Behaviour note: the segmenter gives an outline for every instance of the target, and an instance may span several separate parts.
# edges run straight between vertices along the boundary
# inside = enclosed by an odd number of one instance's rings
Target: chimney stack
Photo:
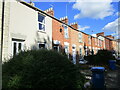
[[[34,3],[30,1],[29,4],[33,6],[34,6]]]
[[[111,35],[110,35],[105,36],[111,39],[113,39],[115,38]]]
[[[67,24],[68,24],[68,17],[67,16],[59,19],[61,20],[61,21]]]
[[[76,22],[72,23],[69,25],[76,29],[78,29],[78,23]]]
[[[104,36],[104,32],[99,33],[95,34],[98,36],[96,37],[100,36]]]
[[[44,11],[45,12],[50,15],[53,16],[54,16],[54,12],[53,8],[50,8]]]

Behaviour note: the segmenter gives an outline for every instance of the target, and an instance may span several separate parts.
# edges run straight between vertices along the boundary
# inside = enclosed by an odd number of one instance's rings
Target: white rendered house
[[[14,2],[6,2],[4,3],[4,7],[3,9],[0,8],[2,12],[4,10],[4,23],[1,19],[0,23],[3,23],[3,29],[0,29],[3,33],[3,34],[0,31],[0,35],[3,35],[3,39],[1,44],[2,46],[2,52],[1,56],[2,58],[2,62],[9,59],[9,58],[15,54],[19,53],[22,50],[27,50],[43,48],[52,49],[52,18],[50,18],[47,14],[31,5],[27,3],[23,2],[19,2],[15,0]],[[3,6],[3,2],[0,2],[0,4],[2,4]],[[2,17],[3,14],[0,13]]]

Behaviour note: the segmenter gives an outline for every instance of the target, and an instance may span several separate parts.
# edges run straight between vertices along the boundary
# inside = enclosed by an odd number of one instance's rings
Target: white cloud
[[[73,8],[78,10],[81,12],[77,14],[74,16],[74,20],[75,19],[87,17],[97,19],[103,19],[103,18],[108,16],[113,15],[114,10],[111,4],[112,0],[102,0],[98,1],[94,0],[87,1],[89,0],[83,0],[79,1],[81,0],[76,0],[76,2],[73,6]]]
[[[117,18],[117,19],[112,22],[111,22],[104,26],[104,28],[101,28],[106,32],[111,32],[113,36],[120,37],[120,29],[119,31],[120,27],[120,18]]]
[[[84,27],[80,25],[78,25],[78,30],[83,31],[90,28],[90,26],[84,26]]]

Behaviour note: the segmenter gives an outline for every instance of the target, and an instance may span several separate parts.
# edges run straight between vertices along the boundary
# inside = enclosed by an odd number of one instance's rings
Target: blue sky
[[[36,7],[42,10],[45,10],[51,7],[53,7],[55,15],[55,17],[59,19],[59,18],[63,17],[68,16],[69,22],[69,24],[74,22],[78,22],[79,26],[79,29],[84,32],[88,34],[93,34],[97,33],[102,32],[104,31],[106,36],[110,34],[116,36],[117,36],[116,33],[118,34],[118,15],[120,11],[118,10],[119,4],[118,2],[112,2],[112,0],[100,0],[104,2],[85,2],[89,0],[83,0],[83,2],[33,2],[35,3],[35,7]],[[93,1],[95,0],[91,0]]]

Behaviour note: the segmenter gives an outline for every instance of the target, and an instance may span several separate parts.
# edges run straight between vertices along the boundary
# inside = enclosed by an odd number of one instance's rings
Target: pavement
[[[106,88],[107,90],[112,89],[120,90],[120,65],[116,65],[116,70],[108,70],[105,75],[105,80]]]
[[[106,90],[115,90],[113,89],[117,90],[120,90],[120,63],[119,66],[117,63],[116,65],[116,70],[113,70],[107,69],[104,74],[105,76],[105,82]],[[91,80],[92,72],[91,73],[90,69],[83,69],[85,70],[81,70],[81,73],[85,75],[86,79],[87,80],[89,80],[87,81]]]

